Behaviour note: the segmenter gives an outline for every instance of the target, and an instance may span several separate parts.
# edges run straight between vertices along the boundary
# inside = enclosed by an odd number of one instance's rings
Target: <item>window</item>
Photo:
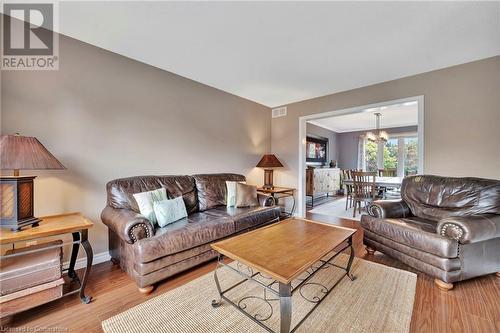
[[[365,140],[365,150],[365,168],[363,168],[367,171],[377,171],[377,164],[378,148],[376,143],[369,141]]]
[[[418,137],[404,137],[404,176],[410,175],[414,175],[418,173]]]
[[[398,165],[398,139],[392,138],[387,141],[384,147],[383,156],[383,163],[379,163],[383,165],[383,169],[397,169]]]
[[[404,134],[399,134],[391,135],[388,141],[384,144],[379,144],[365,140],[364,143],[364,170],[373,172],[379,169],[396,169],[398,177],[403,177],[409,175],[413,175],[418,173],[418,138],[416,133],[406,133]]]

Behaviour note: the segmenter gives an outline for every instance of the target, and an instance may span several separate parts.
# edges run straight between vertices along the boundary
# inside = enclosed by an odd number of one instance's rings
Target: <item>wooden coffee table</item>
[[[354,258],[354,249],[352,245],[352,237],[356,230],[303,219],[291,218],[281,222],[221,241],[211,244],[212,248],[219,253],[218,264],[214,272],[214,278],[220,296],[219,300],[212,301],[213,307],[218,307],[223,299],[231,304],[270,333],[274,331],[263,323],[267,318],[259,320],[257,316],[251,314],[224,295],[236,287],[248,281],[258,284],[266,291],[278,296],[280,305],[280,333],[287,333],[296,329],[346,275],[352,280],[356,278],[349,272]],[[322,298],[311,302],[316,304],[307,315],[291,330],[292,304],[291,300],[292,294],[311,279],[325,264],[346,270],[344,275],[326,292]],[[243,280],[225,290],[221,289],[217,272],[220,267],[225,267],[242,276]],[[349,248],[350,256],[346,267],[341,267],[332,263],[333,258]],[[224,256],[237,261],[238,265],[234,267],[223,262]],[[292,281],[304,273],[308,275],[292,288]],[[270,283],[264,283],[255,278],[259,275],[274,280]],[[238,269],[241,264],[248,266],[248,270]],[[345,243],[339,250],[333,250]],[[332,254],[333,256],[323,259]]]

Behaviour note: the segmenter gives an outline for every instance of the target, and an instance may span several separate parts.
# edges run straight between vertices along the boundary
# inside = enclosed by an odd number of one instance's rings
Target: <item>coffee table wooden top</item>
[[[234,260],[255,268],[280,282],[287,284],[336,247],[345,241],[356,232],[356,229],[341,227],[304,219],[291,218],[281,222],[221,241],[215,243],[211,245],[214,250]]]

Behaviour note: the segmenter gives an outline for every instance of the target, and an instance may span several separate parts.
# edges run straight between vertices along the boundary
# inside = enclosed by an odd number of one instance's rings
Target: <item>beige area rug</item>
[[[358,278],[353,281],[345,277],[298,328],[296,332],[308,333],[313,332],[409,332],[416,286],[416,274],[355,258],[351,272]],[[267,332],[224,300],[219,308],[211,307],[211,300],[218,298],[212,272],[178,288],[167,292],[106,320],[102,324],[103,330],[107,333],[140,332],[195,333],[218,332]],[[270,300],[271,305],[259,299],[247,299],[244,303],[248,311],[264,318],[270,315],[272,306],[272,316],[264,323],[279,333],[279,302]],[[292,329],[314,305],[302,298],[297,289],[292,298]],[[241,286],[230,291],[226,296],[237,303],[242,297],[253,295],[264,296],[263,289],[255,283],[245,282]],[[330,288],[341,275],[343,271],[334,267],[326,266],[308,281],[320,283]],[[226,268],[221,268],[219,275],[223,289],[241,280],[240,276]],[[311,284],[302,288],[302,293],[306,298],[323,297],[321,287]],[[334,259],[336,264],[345,265],[348,255],[342,255]],[[274,294],[267,293],[267,298],[275,298]],[[267,281],[261,276],[261,281]],[[230,265],[236,266],[234,262]]]
[[[353,219],[353,207],[345,209],[346,203],[347,198],[343,198],[334,201],[319,205],[315,207],[308,212],[312,213],[319,214],[341,218],[349,219],[353,220],[360,221],[362,215],[366,213],[366,209],[362,208],[361,215],[358,210],[356,211],[356,215]]]

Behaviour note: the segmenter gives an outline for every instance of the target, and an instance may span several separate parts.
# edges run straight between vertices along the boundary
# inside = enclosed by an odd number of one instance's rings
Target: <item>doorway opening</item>
[[[299,160],[298,215],[303,217],[309,211],[347,218],[352,213],[347,210],[344,203],[332,203],[345,197],[345,187],[341,181],[341,175],[348,170],[368,171],[401,179],[405,176],[424,173],[424,96],[412,97],[305,116],[299,118]],[[319,209],[322,204],[332,206],[324,212]]]

